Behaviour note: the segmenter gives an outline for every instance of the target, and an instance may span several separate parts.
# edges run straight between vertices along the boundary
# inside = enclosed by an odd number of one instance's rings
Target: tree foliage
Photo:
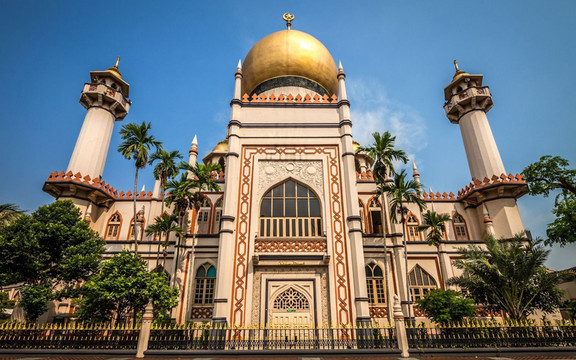
[[[426,312],[426,316],[435,322],[444,325],[456,322],[461,322],[463,318],[473,316],[476,310],[473,299],[465,298],[462,293],[452,290],[435,289],[427,293],[423,299],[417,299],[416,302],[420,308]]]
[[[389,183],[378,184],[378,193],[388,193],[390,197],[390,217],[393,222],[398,223],[397,213],[401,215],[400,223],[404,223],[405,217],[407,210],[404,205],[407,203],[413,203],[422,211],[427,207],[421,196],[421,185],[415,181],[406,179],[406,171],[404,170],[394,174],[393,182]]]
[[[23,211],[16,205],[12,203],[7,203],[5,204],[0,204],[0,229],[6,226],[13,221],[23,214]]]
[[[168,311],[178,304],[178,290],[170,288],[167,274],[160,272],[147,270],[147,262],[137,254],[132,253],[127,250],[123,250],[102,265],[101,271],[88,281],[82,288],[82,298],[78,300],[80,307],[78,314],[80,319],[96,322],[107,322],[112,320],[121,321],[126,321],[132,312],[134,318],[142,314],[150,298],[153,303],[156,318],[169,318]]]
[[[554,157],[547,155],[540,158],[540,160],[530,165],[524,169],[522,173],[526,182],[528,183],[530,195],[541,195],[548,197],[552,192],[559,191],[555,199],[555,207],[552,212],[556,217],[553,223],[548,224],[547,233],[548,239],[544,242],[548,245],[556,243],[562,246],[567,244],[576,242],[576,169],[570,169],[568,161],[558,156]]]
[[[463,290],[467,290],[477,303],[490,306],[497,310],[504,310],[511,319],[524,320],[537,309],[547,313],[554,311],[558,308],[561,301],[562,291],[557,287],[558,279],[565,274],[548,271],[543,265],[549,253],[540,243],[540,240],[530,240],[517,235],[515,238],[507,240],[497,240],[491,237],[486,238],[487,251],[473,244],[459,250],[462,258],[454,262],[455,266],[463,271],[463,275],[450,279],[449,283],[460,286]]]
[[[447,214],[439,214],[433,211],[428,210],[427,212],[423,214],[423,224],[418,227],[419,231],[427,231],[426,240],[429,245],[438,247],[443,239],[445,239],[446,229],[445,223],[450,221],[451,217]]]
[[[403,150],[395,149],[395,143],[396,137],[392,136],[390,132],[387,131],[381,134],[375,131],[372,135],[374,140],[373,144],[367,147],[359,147],[356,153],[362,152],[366,152],[370,158],[374,159],[373,172],[376,182],[383,183],[387,175],[395,173],[393,162],[396,161],[400,161],[405,164],[409,160]]]
[[[104,242],[97,233],[89,228],[89,223],[81,219],[80,210],[70,201],[55,201],[54,203],[40,207],[31,215],[23,215],[0,231],[0,286],[11,284],[23,283],[20,304],[26,312],[28,321],[34,321],[47,310],[49,301],[71,296],[76,291],[75,286],[82,280],[86,280],[97,271],[104,251]]]

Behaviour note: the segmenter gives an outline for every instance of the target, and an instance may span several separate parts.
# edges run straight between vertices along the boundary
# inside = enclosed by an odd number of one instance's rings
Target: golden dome
[[[353,140],[352,142],[353,146],[353,151],[356,152],[361,146],[357,141]]]
[[[120,59],[120,58],[118,55],[116,62],[116,64],[112,67],[111,67],[106,70],[115,74],[115,75],[121,79],[122,79],[121,73],[119,71],[118,67]]]
[[[242,70],[243,75],[242,86],[242,91],[249,94],[255,90],[257,86],[268,80],[290,76],[308,79],[320,85],[329,95],[336,94],[338,85],[336,65],[331,55],[324,45],[311,35],[297,30],[290,29],[276,32],[265,37],[255,44],[246,56]]]
[[[223,151],[228,151],[228,139],[224,139],[226,140],[221,141],[213,148],[212,152]]]

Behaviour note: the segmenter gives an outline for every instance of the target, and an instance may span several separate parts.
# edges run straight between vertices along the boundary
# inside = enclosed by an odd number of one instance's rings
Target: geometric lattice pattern
[[[211,319],[213,314],[213,308],[211,307],[192,307],[191,310],[191,318],[195,320],[202,319]]]
[[[327,245],[325,240],[255,240],[255,251],[258,252],[326,252]]]
[[[371,318],[383,318],[387,317],[388,313],[388,308],[386,307],[369,307],[370,315]]]
[[[274,302],[273,308],[276,310],[310,310],[310,304],[307,298],[300,292],[291,287],[277,296]]]

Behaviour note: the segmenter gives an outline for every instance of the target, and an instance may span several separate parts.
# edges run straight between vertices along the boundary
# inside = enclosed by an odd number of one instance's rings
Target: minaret
[[[444,89],[446,102],[444,106],[447,116],[452,123],[459,124],[463,140],[472,179],[481,181],[485,178],[491,178],[495,175],[499,176],[506,173],[486,115],[493,105],[491,96],[488,86],[482,86],[483,75],[472,75],[460,70],[455,59],[454,61],[456,72],[451,83]]]
[[[67,169],[75,174],[79,173],[83,176],[88,175],[92,178],[102,177],[110,142],[115,122],[123,120],[127,114],[131,103],[128,99],[129,93],[129,84],[124,81],[118,69],[119,56],[115,65],[105,71],[90,71],[91,82],[85,84],[81,95],[80,102],[87,110],[85,118]]]

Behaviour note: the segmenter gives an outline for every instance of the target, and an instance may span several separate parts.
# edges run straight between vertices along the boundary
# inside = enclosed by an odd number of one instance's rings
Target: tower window
[[[313,192],[306,187],[291,180],[289,180],[271,189],[265,194],[262,200],[260,208],[259,237],[318,237],[322,235],[322,229],[320,205],[319,200]]]
[[[371,223],[372,234],[383,234],[382,215],[382,207],[380,202],[376,196],[370,200],[369,205],[369,219]]]
[[[370,304],[386,304],[386,299],[384,289],[384,279],[383,275],[382,270],[378,265],[374,264],[369,264],[365,266],[367,289],[369,301]]]
[[[417,241],[421,240],[419,229],[418,231],[419,223],[415,216],[411,213],[407,216],[406,223],[406,227],[408,239],[410,241]]]
[[[429,292],[434,289],[437,289],[437,285],[435,279],[418,265],[416,265],[409,274],[410,290],[411,299],[413,302],[417,299],[422,299]]]
[[[222,205],[223,201],[222,202],[222,198],[216,202],[215,208],[214,219],[212,227],[212,232],[215,233],[219,233],[221,226]]]
[[[110,217],[105,234],[105,240],[113,240],[111,239],[117,240],[119,236],[120,229],[121,223],[121,218],[120,214],[117,212]]]
[[[462,216],[456,213],[453,217],[453,223],[455,234],[456,240],[469,240],[469,238],[466,227],[466,224]]]
[[[211,209],[211,204],[208,198],[204,197],[203,201],[199,210],[198,214],[197,223],[198,221],[197,232],[199,234],[207,234],[209,230],[209,220]]]
[[[205,263],[198,268],[196,275],[196,283],[194,297],[194,304],[213,304],[214,294],[214,288],[216,276],[216,271],[215,267],[208,263]]]

